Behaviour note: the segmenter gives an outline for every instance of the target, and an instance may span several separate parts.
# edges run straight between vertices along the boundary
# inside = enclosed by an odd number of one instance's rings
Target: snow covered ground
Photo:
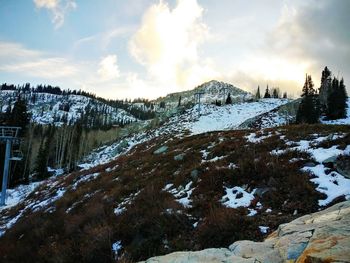
[[[6,209],[16,205],[21,201],[25,199],[30,193],[36,189],[36,187],[40,185],[42,183],[40,182],[36,182],[26,185],[20,185],[12,189],[8,189],[7,192],[6,201],[6,205],[4,206],[0,206],[0,211],[4,209]]]
[[[327,136],[321,136],[314,134],[315,138],[310,140],[290,141],[286,141],[286,145],[290,145],[291,147],[281,150],[276,149],[271,152],[272,155],[280,155],[288,151],[293,151],[295,150],[309,153],[310,155],[317,163],[314,167],[306,166],[300,170],[307,172],[315,176],[310,178],[310,181],[314,182],[317,186],[316,190],[327,195],[326,199],[319,200],[319,206],[325,206],[332,202],[336,197],[345,196],[345,198],[350,199],[350,179],[346,178],[342,175],[335,171],[332,171],[323,164],[328,158],[335,158],[341,155],[350,155],[350,144],[343,150],[336,145],[326,148],[317,146],[320,143],[327,140],[334,140],[345,137],[345,134],[331,134]]]
[[[198,119],[198,104],[190,111],[191,116],[193,117],[185,126],[190,130],[192,134],[198,134],[213,131],[225,130],[238,128],[238,126],[248,119],[256,116],[270,111],[276,108],[289,102],[289,100],[285,99],[263,99],[257,102],[247,102],[229,105],[225,105],[220,107],[211,104],[201,105],[201,115]]]
[[[58,95],[46,93],[35,93],[35,101],[28,100],[28,107],[31,114],[32,121],[39,124],[54,124],[59,126],[63,124],[63,118],[68,122],[75,122],[80,119],[82,115],[86,112],[88,108],[100,111],[104,110],[108,113],[110,120],[116,122],[121,120],[131,122],[138,120],[136,118],[122,109],[117,109],[107,105],[97,100],[80,95]],[[12,107],[15,102],[17,97],[16,92],[7,90],[3,91],[0,91],[0,99],[2,107],[0,110],[5,113],[10,102],[11,102]],[[32,94],[28,94],[24,96],[28,97]]]

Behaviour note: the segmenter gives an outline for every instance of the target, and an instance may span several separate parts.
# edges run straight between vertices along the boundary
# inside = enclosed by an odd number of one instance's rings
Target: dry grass
[[[167,145],[169,149],[166,153],[158,155],[152,153],[163,144],[163,139],[159,138],[138,146],[132,152],[109,163],[86,171],[75,172],[59,180],[58,186],[67,188],[65,195],[54,204],[55,209],[50,212],[42,212],[28,213],[13,226],[0,240],[0,262],[114,262],[114,256],[111,251],[112,244],[120,239],[123,247],[120,262],[132,262],[179,250],[192,250],[205,248],[226,246],[239,239],[261,240],[263,237],[258,229],[258,225],[265,225],[274,230],[280,224],[295,218],[294,211],[298,210],[298,216],[318,210],[318,199],[322,198],[310,181],[310,175],[300,172],[300,168],[311,159],[308,154],[295,151],[288,151],[278,156],[271,155],[269,151],[286,148],[285,141],[281,140],[279,135],[274,135],[257,144],[248,143],[244,136],[252,131],[230,131],[226,132],[216,132],[168,141]],[[253,209],[258,201],[264,205],[255,217],[247,217],[247,208],[235,209],[224,207],[220,201],[224,193],[224,186],[231,187],[245,185],[249,189],[266,187],[270,190],[254,200]],[[347,133],[346,138],[324,142],[324,147],[339,145],[343,148],[350,143],[349,133],[350,128],[345,126],[304,125],[265,130],[264,134],[278,130],[290,141],[312,138],[312,134]],[[172,183],[176,187],[184,187],[190,180],[194,189],[191,196],[192,207],[186,208],[177,202],[172,194],[162,190],[166,184]],[[68,188],[81,177],[97,172],[101,173],[96,179],[82,183],[74,190]],[[117,206],[135,193],[139,193],[125,207],[125,212],[117,216],[113,211]],[[215,162],[202,162],[202,149],[209,152],[207,159],[224,156],[224,158]],[[24,208],[23,204],[3,213],[2,216],[13,215]],[[174,156],[184,152],[184,160],[175,160]],[[198,170],[198,179],[190,177],[193,170]],[[39,199],[41,194],[33,194],[27,199]],[[42,186],[42,192],[50,190],[50,186]],[[230,163],[236,164],[236,169],[229,169]],[[288,162],[293,158],[303,158],[295,162]],[[266,208],[271,208],[273,213],[265,213]],[[197,221],[198,227],[192,226]]]

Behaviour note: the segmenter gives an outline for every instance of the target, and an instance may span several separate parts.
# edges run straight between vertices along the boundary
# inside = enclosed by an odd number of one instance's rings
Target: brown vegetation
[[[288,140],[293,141],[310,138],[316,133],[323,135],[342,132],[348,135],[344,138],[322,143],[324,147],[339,145],[343,148],[350,143],[349,138],[350,127],[345,126],[332,126],[314,125],[310,126],[295,126],[266,130],[263,135],[278,132],[260,143],[250,143],[243,137],[252,131],[241,131],[214,132],[180,139],[175,139],[167,141],[168,151],[159,155],[153,153],[164,144],[164,138],[159,138],[138,146],[129,153],[111,162],[86,171],[75,172],[64,178],[58,178],[57,186],[44,185],[39,192],[30,195],[26,201],[40,199],[46,191],[54,193],[59,188],[68,189],[63,197],[54,203],[51,209],[25,213],[12,228],[8,230],[0,240],[0,262],[112,262],[116,259],[111,250],[112,244],[120,239],[123,248],[119,255],[120,262],[132,262],[153,256],[180,250],[193,250],[211,247],[227,246],[239,239],[261,240],[263,236],[258,229],[259,225],[269,226],[273,230],[280,224],[295,218],[294,213],[297,209],[299,215],[316,211],[322,195],[315,190],[315,186],[310,181],[310,175],[300,171],[301,167],[312,158],[307,154],[296,151],[288,151],[278,156],[269,154],[273,149],[286,149],[285,141],[280,138],[280,134],[285,135]],[[258,188],[267,188],[267,192],[256,196],[250,207],[257,210],[257,215],[249,218],[247,208],[234,209],[223,206],[221,200],[224,195],[224,187],[245,186],[248,191]],[[173,184],[172,189],[182,189],[192,180],[191,206],[186,208],[177,201],[173,194],[163,190],[166,184]],[[1,212],[2,217],[14,215],[25,208],[25,204],[21,204],[11,210]],[[72,185],[86,176],[97,172],[101,173],[95,179],[82,182],[73,190]],[[122,204],[124,211],[116,215],[113,210]],[[209,151],[207,160],[203,161],[201,150]],[[174,156],[184,153],[184,160],[175,160]],[[214,162],[208,161],[221,156],[225,157]],[[288,162],[293,158],[298,158],[297,162]],[[230,168],[229,164],[235,164],[237,168]],[[271,213],[266,213],[267,208],[273,209]],[[258,201],[263,205],[256,209]],[[195,169],[198,176],[192,175]]]

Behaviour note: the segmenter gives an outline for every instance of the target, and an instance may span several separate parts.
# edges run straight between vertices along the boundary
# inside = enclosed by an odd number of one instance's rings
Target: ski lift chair
[[[10,160],[15,161],[21,161],[23,158],[23,153],[19,150],[14,150],[12,153],[12,155],[10,159]]]

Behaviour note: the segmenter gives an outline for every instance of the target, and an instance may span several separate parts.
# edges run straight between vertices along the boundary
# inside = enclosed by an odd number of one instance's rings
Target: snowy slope
[[[207,105],[201,105],[201,116],[198,118],[198,105],[196,105],[182,114],[176,115],[172,117],[160,127],[143,132],[135,134],[114,143],[108,146],[101,147],[86,157],[84,162],[79,166],[86,169],[109,162],[118,156],[126,153],[136,145],[153,139],[161,136],[165,138],[182,138],[191,135],[214,131],[239,129],[240,124],[246,120],[262,113],[267,112],[288,102],[290,100],[282,99],[263,99],[257,102],[248,102],[223,106]]]
[[[79,95],[58,95],[46,93],[35,93],[35,99],[29,99],[33,98],[33,94],[27,94],[23,97],[27,99],[28,108],[31,114],[32,121],[39,124],[50,124],[54,123],[57,125],[62,125],[65,118],[69,124],[70,122],[75,122],[81,118],[82,114],[86,113],[87,108],[93,109],[98,112],[104,110],[105,110],[112,123],[122,120],[124,121],[133,122],[137,120],[136,118],[122,109],[114,108],[94,99]],[[12,107],[15,102],[17,97],[17,92],[13,91],[4,91],[0,91],[1,112],[5,112],[10,102],[11,102]]]
[[[254,97],[249,93],[230,84],[223,82],[213,80],[208,82],[204,83],[192,90],[174,93],[170,94],[163,98],[156,99],[157,103],[162,101],[166,103],[167,107],[176,107],[178,104],[178,102],[181,95],[181,104],[185,105],[184,104],[192,102],[192,103],[196,102],[194,97],[195,93],[203,93],[201,96],[201,102],[208,104],[215,103],[216,100],[223,102],[226,100],[228,92],[231,96],[231,97],[234,102],[240,102],[250,100]]]
[[[263,99],[257,102],[247,102],[229,105],[225,105],[220,107],[213,105],[201,105],[201,115],[198,119],[198,105],[193,108],[190,113],[195,119],[191,121],[186,125],[192,134],[197,134],[212,131],[233,129],[238,128],[240,124],[241,124],[248,119],[256,116],[270,111],[276,108],[289,102],[289,100],[285,99]]]
[[[252,118],[242,123],[241,128],[253,128],[260,129],[272,127],[275,127],[292,123],[294,123],[299,105],[301,99],[297,99],[271,111],[264,113],[258,116]],[[331,125],[350,125],[350,99],[348,99],[347,104],[348,105],[347,112],[347,117],[343,119],[333,120],[326,120],[323,118],[321,118],[321,123]]]

